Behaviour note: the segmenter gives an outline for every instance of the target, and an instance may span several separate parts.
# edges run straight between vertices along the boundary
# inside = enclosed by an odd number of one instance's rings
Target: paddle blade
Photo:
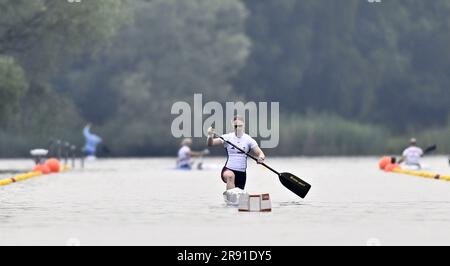
[[[309,191],[311,187],[311,185],[307,183],[298,177],[290,173],[282,173],[278,176],[282,184],[287,188],[300,197],[303,198],[306,196]]]
[[[431,146],[427,148],[424,150],[424,154],[431,152],[437,149],[437,147],[438,146],[434,145],[432,146]]]

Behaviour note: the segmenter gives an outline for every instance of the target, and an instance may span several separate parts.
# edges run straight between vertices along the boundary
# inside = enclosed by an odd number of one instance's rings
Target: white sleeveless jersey
[[[423,154],[423,150],[417,147],[413,146],[408,148],[403,152],[403,156],[405,157],[405,163],[408,164],[418,164],[420,163],[420,159]]]
[[[224,148],[226,149],[228,157],[225,167],[231,170],[239,171],[241,172],[245,172],[247,167],[247,156],[243,153],[232,146],[225,142],[221,139],[222,143],[224,144]],[[253,138],[246,134],[239,138],[233,132],[228,134],[223,135],[221,137],[230,142],[243,150],[248,153],[252,149],[258,146],[257,142]]]
[[[179,167],[183,166],[191,164],[190,163],[190,154],[191,150],[188,146],[184,146],[179,150],[178,154],[178,158],[177,165]]]

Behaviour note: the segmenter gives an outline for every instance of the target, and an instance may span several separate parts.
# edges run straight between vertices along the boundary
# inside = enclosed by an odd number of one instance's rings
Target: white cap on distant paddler
[[[181,143],[182,146],[188,146],[192,145],[192,138],[184,138]]]

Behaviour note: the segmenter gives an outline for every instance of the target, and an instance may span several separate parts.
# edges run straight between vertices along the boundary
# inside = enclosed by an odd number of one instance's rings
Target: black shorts
[[[243,190],[244,190],[246,182],[246,172],[242,172],[229,169],[225,167],[222,169],[221,176],[222,180],[225,184],[226,183],[226,179],[224,178],[223,173],[227,170],[231,171],[234,173],[235,177],[235,186]]]

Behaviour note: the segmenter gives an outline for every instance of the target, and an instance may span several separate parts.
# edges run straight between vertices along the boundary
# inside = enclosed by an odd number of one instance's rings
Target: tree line
[[[195,93],[202,93],[205,101],[280,101],[281,115],[281,145],[270,153],[283,155],[371,154],[398,151],[404,144],[403,140],[415,134],[425,142],[438,142],[443,149],[450,148],[448,142],[450,103],[449,90],[450,48],[450,2],[445,0],[426,1],[414,0],[383,1],[377,4],[361,0],[330,1],[324,0],[283,0],[271,1],[249,0],[121,0],[68,2],[51,0],[0,0],[0,157],[25,156],[30,148],[44,145],[56,137],[83,145],[81,130],[84,123],[91,122],[115,156],[173,155],[180,141],[170,134],[172,104],[178,100],[191,101]],[[204,142],[197,140],[199,146]]]

